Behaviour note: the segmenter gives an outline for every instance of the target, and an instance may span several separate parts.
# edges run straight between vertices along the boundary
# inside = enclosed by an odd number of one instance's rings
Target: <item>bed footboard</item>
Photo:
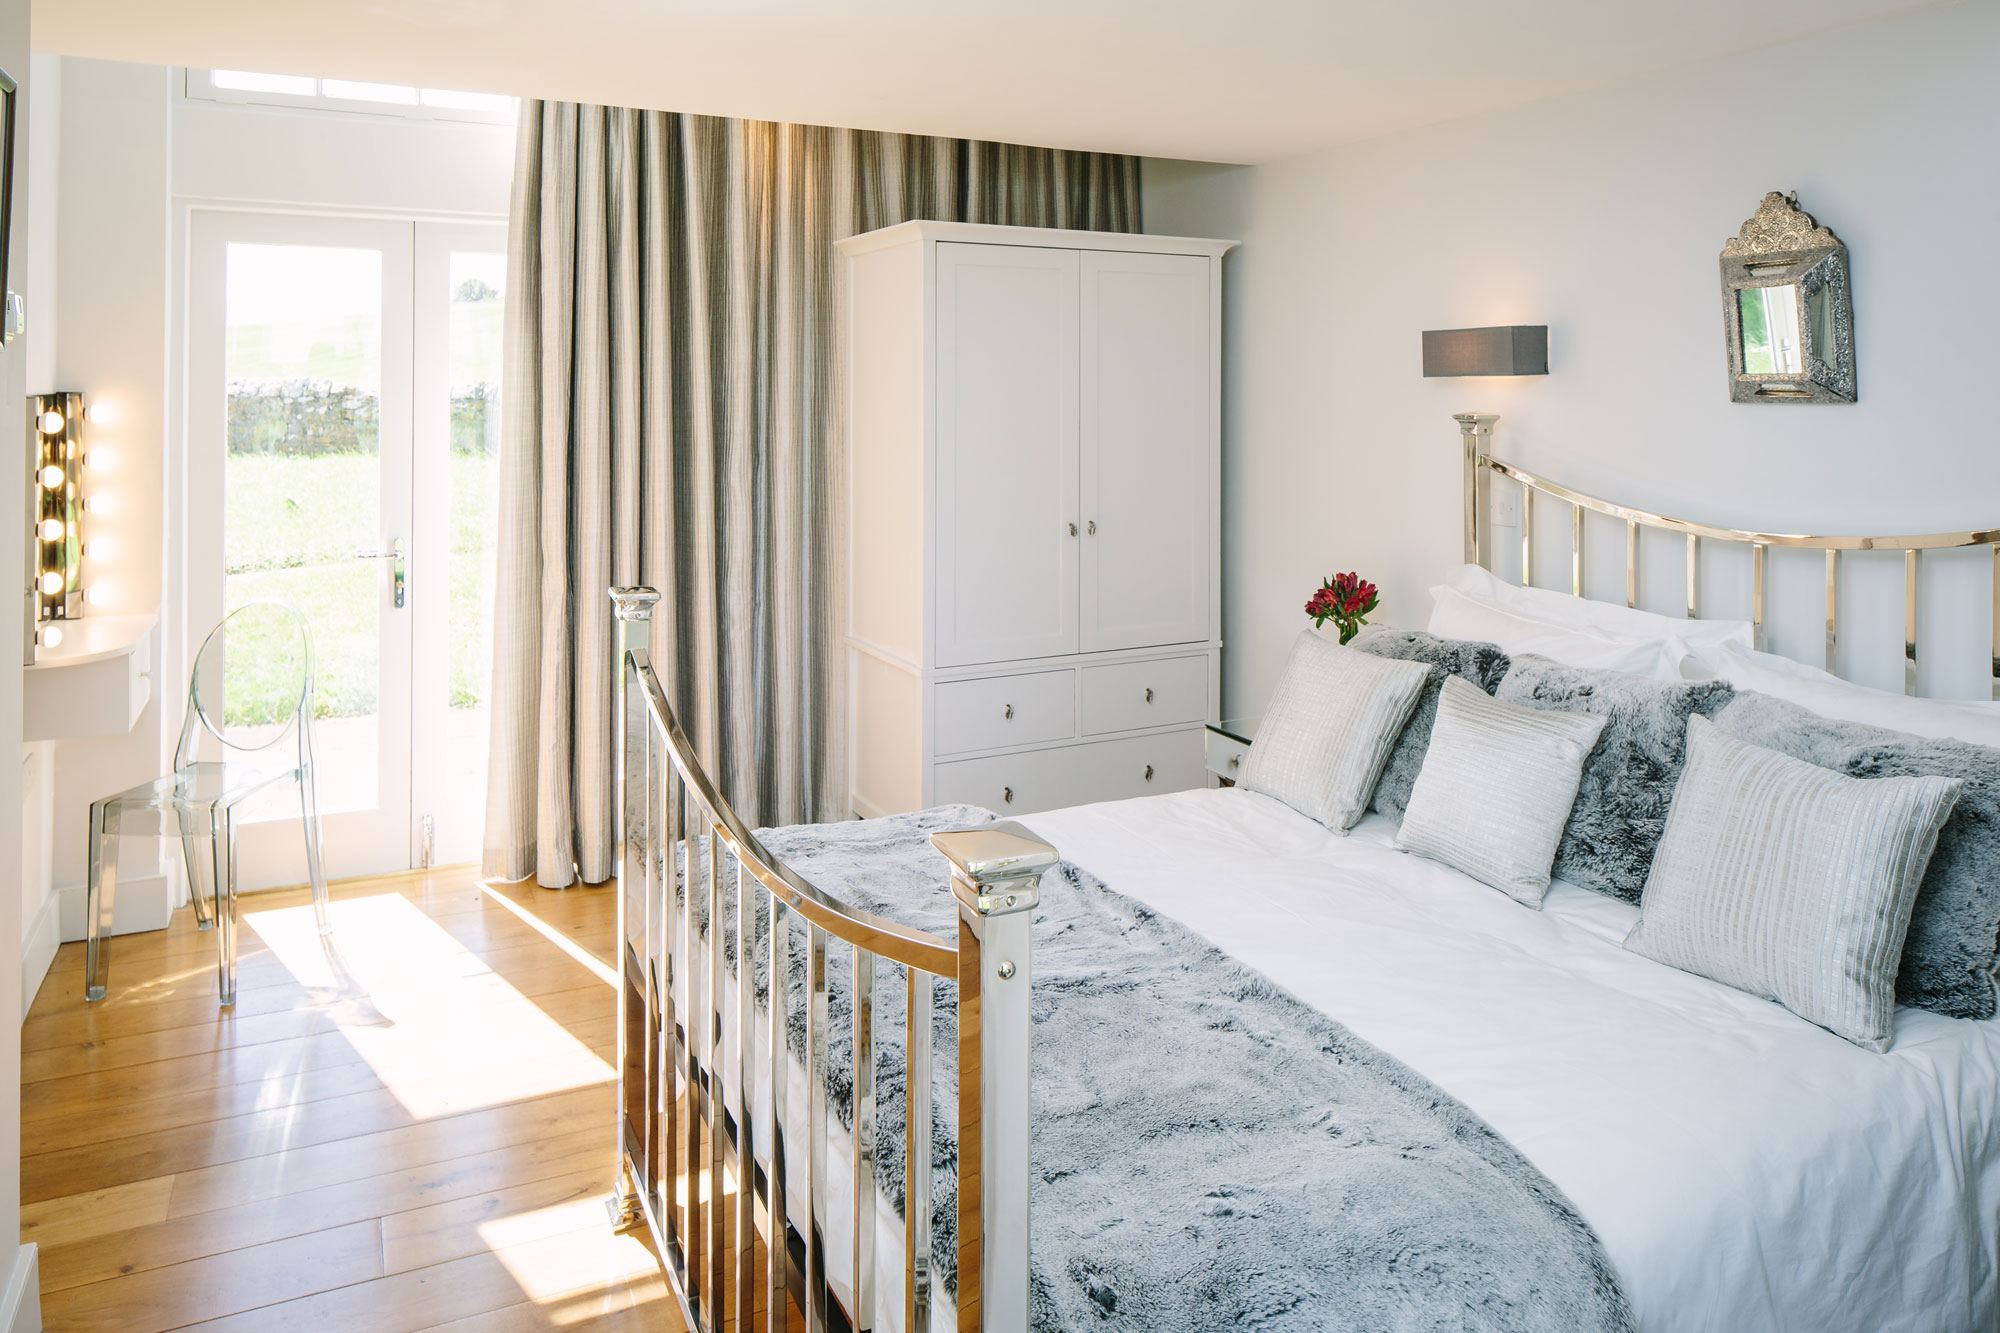
[[[907,980],[902,1329],[926,1333],[933,1327],[931,1229],[932,1005],[938,978],[956,983],[958,1044],[957,1329],[1021,1333],[1027,1328],[1028,1256],[1030,912],[1055,851],[1016,824],[932,835],[949,864],[959,923],[952,941],[858,910],[817,889],[769,854],[714,789],[667,702],[648,654],[655,590],[612,588],[621,639],[621,858],[618,892],[617,1191],[610,1203],[615,1226],[648,1230],[690,1327],[706,1332],[790,1329],[876,1329],[888,1313],[875,1289],[875,974],[877,959],[903,965]],[[828,951],[852,950],[852,1097],[845,1272],[828,1273]],[[787,943],[800,928],[806,938],[805,1108],[787,1107]],[[758,918],[767,920],[768,1003],[759,1015],[754,966]],[[792,1217],[786,1186],[801,1148],[806,1156],[803,1216]],[[726,858],[735,860],[735,912],[727,910]],[[695,917],[705,893],[707,940]],[[733,928],[735,969],[729,967],[725,941]]]

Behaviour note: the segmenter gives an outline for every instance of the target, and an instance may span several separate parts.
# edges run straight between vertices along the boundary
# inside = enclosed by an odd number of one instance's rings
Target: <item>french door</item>
[[[190,226],[188,388],[189,646],[231,608],[269,596],[295,604],[311,624],[315,656],[315,758],[328,875],[353,876],[477,858],[484,805],[505,244],[501,227],[197,210]],[[301,881],[304,865],[295,795],[277,792],[251,810],[238,838],[239,874],[246,889]],[[278,704],[246,691],[225,701],[226,728],[254,740]]]

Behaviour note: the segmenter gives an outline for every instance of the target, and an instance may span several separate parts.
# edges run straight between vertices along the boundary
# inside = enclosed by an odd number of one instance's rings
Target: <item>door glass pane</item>
[[[262,598],[280,598],[303,610],[313,631],[316,769],[320,812],[371,809],[376,805],[380,742],[377,699],[380,676],[379,589],[383,562],[356,559],[356,551],[380,545],[381,253],[370,249],[234,243],[227,246],[225,312],[226,420],[224,543],[228,609]],[[256,739],[285,724],[275,700],[246,687],[225,699],[225,720],[233,738]],[[297,816],[288,799],[256,814]]]
[[[488,742],[488,701],[493,650],[491,612],[494,601],[502,347],[506,256],[484,251],[456,251],[450,255],[450,496],[448,649],[449,655],[449,713],[445,731],[447,754],[440,835],[453,845],[439,848],[440,859],[474,855],[483,818]]]

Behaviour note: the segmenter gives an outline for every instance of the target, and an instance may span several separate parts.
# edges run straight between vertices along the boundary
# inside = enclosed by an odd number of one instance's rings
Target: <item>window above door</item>
[[[185,95],[193,100],[265,107],[280,107],[406,119],[512,125],[517,121],[519,99],[506,95],[419,87],[407,85],[235,70],[189,69],[185,71]]]

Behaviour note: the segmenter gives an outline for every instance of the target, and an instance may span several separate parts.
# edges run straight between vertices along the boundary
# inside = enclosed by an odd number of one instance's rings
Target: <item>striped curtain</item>
[[[484,874],[555,887],[614,875],[615,636],[606,587],[645,583],[663,592],[651,644],[665,690],[724,796],[753,825],[846,818],[845,673],[841,644],[844,484],[840,371],[834,319],[836,239],[915,217],[1130,232],[1140,229],[1137,158],[549,102],[528,102],[522,111],[511,212],[493,681]]]

